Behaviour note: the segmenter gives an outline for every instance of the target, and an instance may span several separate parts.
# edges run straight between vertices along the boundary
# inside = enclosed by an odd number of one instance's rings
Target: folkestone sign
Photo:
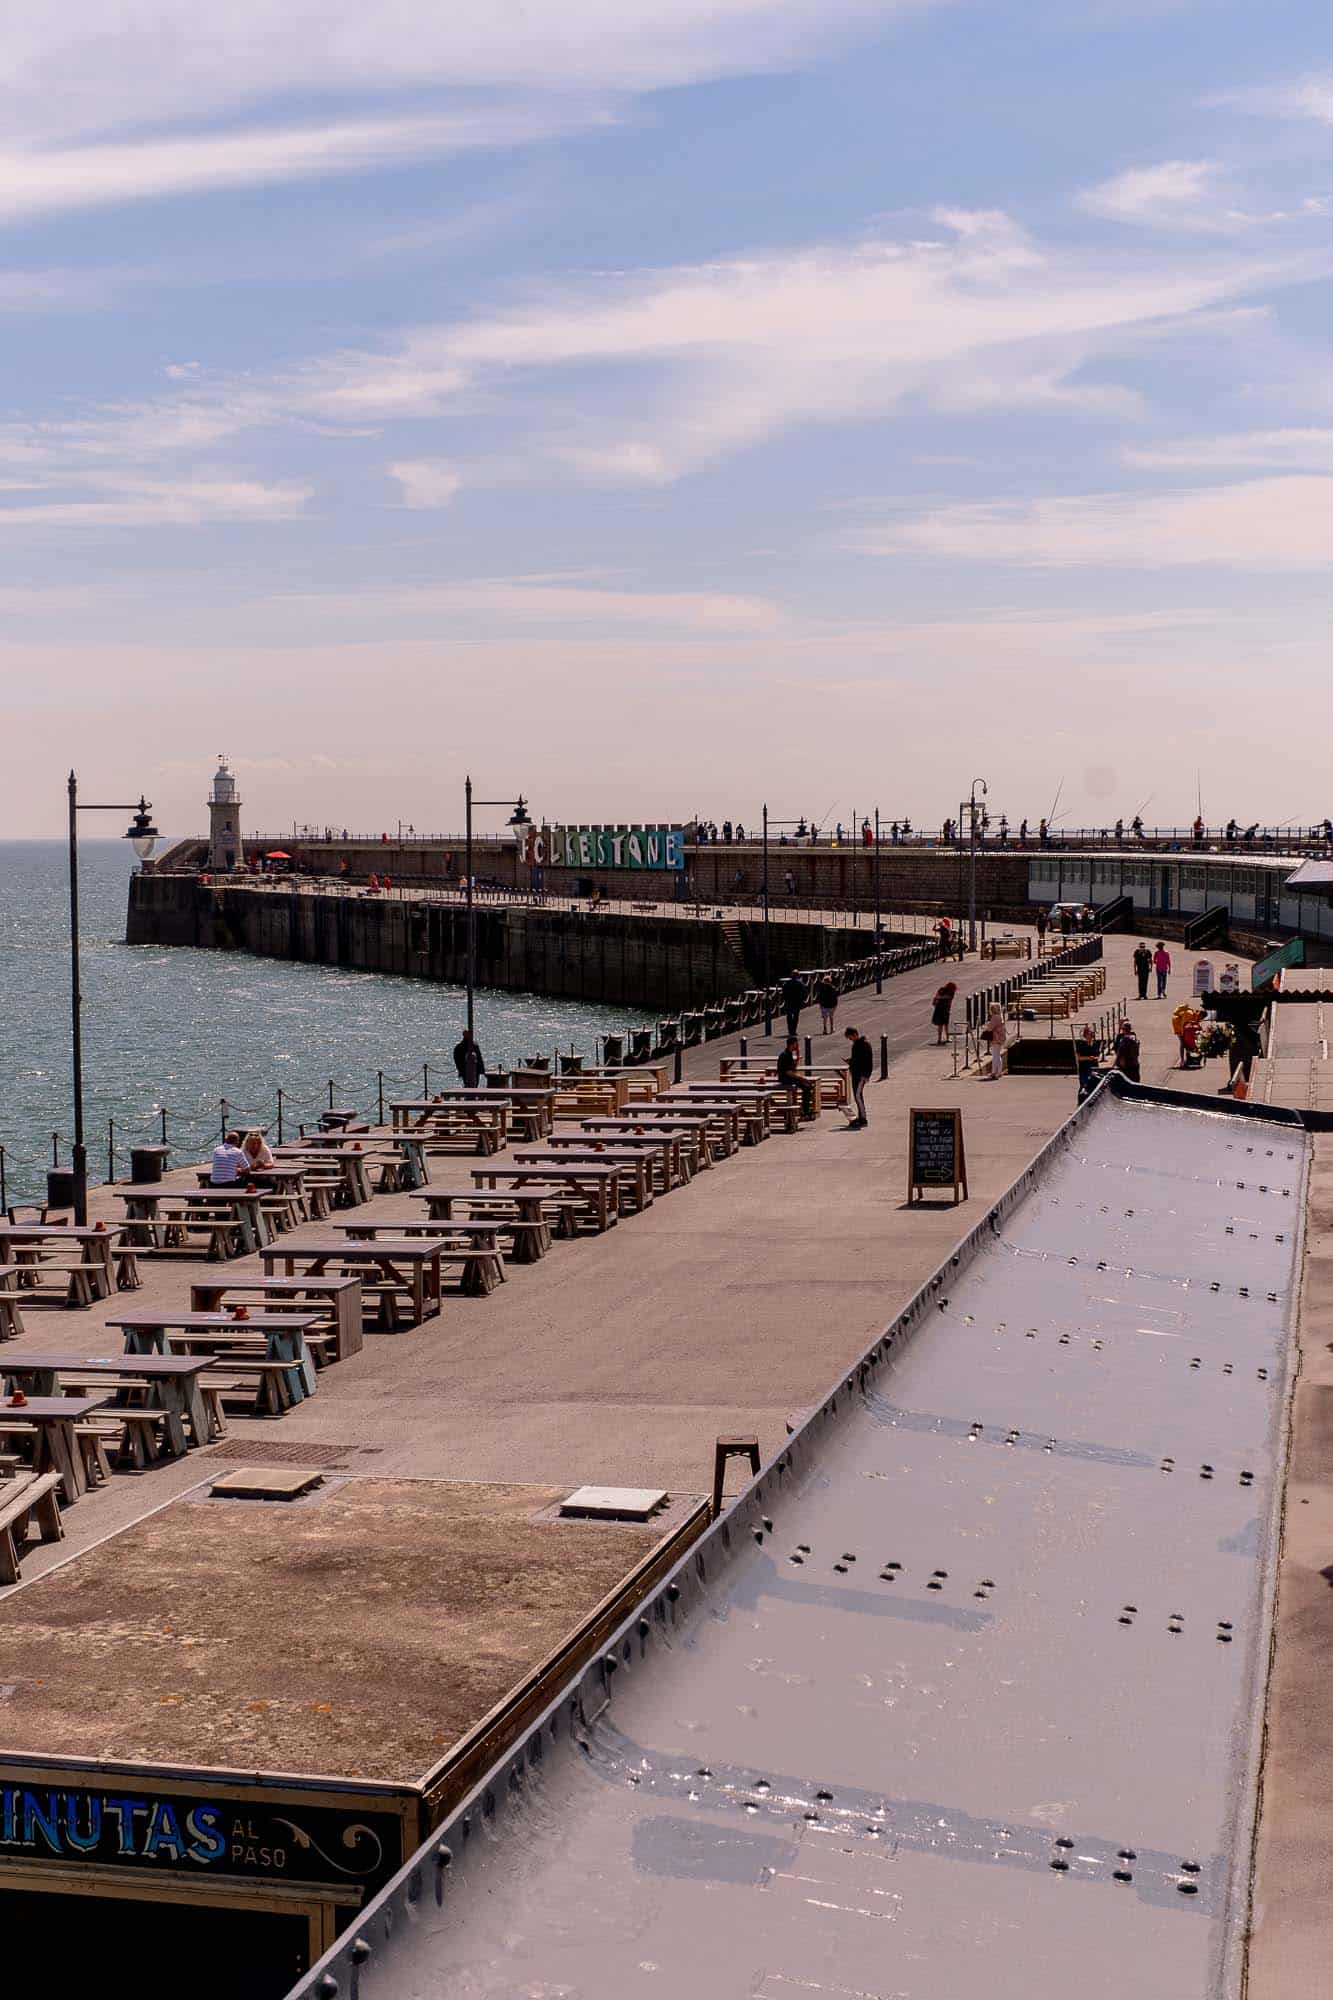
[[[682,829],[665,827],[543,827],[529,829],[525,849],[525,859],[532,864],[558,867],[680,871],[684,866],[684,838]]]

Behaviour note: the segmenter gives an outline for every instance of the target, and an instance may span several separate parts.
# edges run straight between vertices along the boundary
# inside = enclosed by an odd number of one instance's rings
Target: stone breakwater
[[[760,985],[763,977],[763,926],[760,920],[477,904],[475,913],[478,986],[658,1011],[707,1005]],[[461,903],[205,882],[193,875],[141,874],[131,880],[127,930],[129,944],[242,950],[268,957],[459,984],[466,978],[466,913]],[[845,923],[772,920],[768,947],[774,979],[794,967],[831,966],[867,956],[869,932]]]

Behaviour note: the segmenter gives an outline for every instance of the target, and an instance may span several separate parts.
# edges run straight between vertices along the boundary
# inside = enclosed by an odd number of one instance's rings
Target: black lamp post
[[[772,1035],[771,968],[769,921],[769,825],[787,826],[804,825],[804,821],[782,820],[771,820],[766,802],[762,808],[762,894],[763,916],[763,969],[765,1002],[765,1036]]]
[[[472,811],[474,802],[471,777],[465,777],[465,882],[466,904],[466,996],[467,1030],[470,1036],[474,1029],[475,952],[476,947],[473,876]],[[522,794],[515,799],[475,800],[475,804],[491,807],[512,806],[508,824],[517,830],[532,823]]]
[[[978,817],[984,810],[977,799],[978,785],[983,797],[987,796],[988,790],[986,782],[983,778],[977,778],[972,781],[970,798],[966,807],[969,817],[969,925],[968,950],[975,952],[977,944],[976,899],[976,861]],[[964,808],[960,806],[960,817]]]
[[[83,804],[78,801],[76,775],[72,769],[68,779],[68,817],[73,1096],[74,1102],[74,1134],[72,1156],[75,1227],[87,1226],[87,1154],[84,1131],[78,881],[77,816],[80,811],[130,812],[134,816],[125,833],[141,862],[150,856],[159,834],[152,822],[150,805],[142,795],[137,807],[114,804]]]
[[[875,986],[877,994],[881,994],[883,989],[882,951],[880,934],[881,928],[880,845],[880,812],[876,807],[874,823],[874,847],[873,864],[875,919]]]

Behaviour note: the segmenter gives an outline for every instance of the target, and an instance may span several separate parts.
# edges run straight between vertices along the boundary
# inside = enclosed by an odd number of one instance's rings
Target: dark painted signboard
[[[968,1197],[961,1112],[958,1108],[936,1109],[912,1108],[909,1113],[908,1202],[921,1199],[926,1190],[950,1188],[955,1203]]]
[[[394,1872],[403,1859],[404,1833],[400,1811],[362,1809],[360,1801],[337,1806],[272,1797],[225,1797],[206,1785],[168,1792],[120,1778],[101,1786],[50,1785],[35,1772],[18,1782],[10,1773],[0,1780],[0,1858],[196,1873],[202,1879],[284,1880],[372,1889]]]

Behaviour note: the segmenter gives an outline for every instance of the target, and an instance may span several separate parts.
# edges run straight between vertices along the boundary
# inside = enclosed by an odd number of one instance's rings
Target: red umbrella
[[[283,850],[271,850],[266,853],[264,858],[269,859],[289,860],[292,858],[290,854]]]

